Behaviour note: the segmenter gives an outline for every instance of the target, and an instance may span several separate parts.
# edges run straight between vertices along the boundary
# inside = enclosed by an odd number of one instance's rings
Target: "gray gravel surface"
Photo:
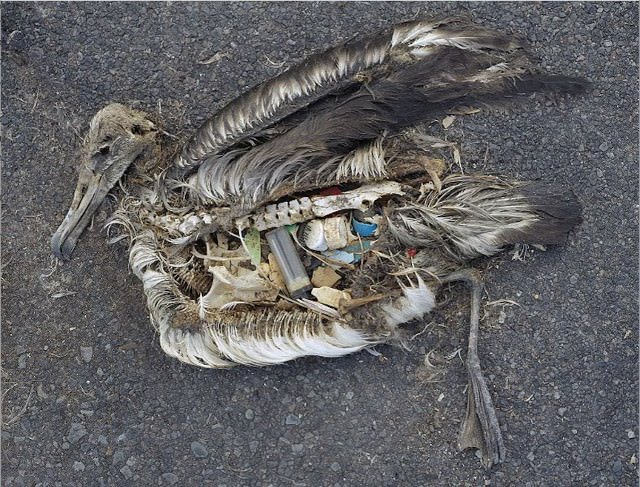
[[[3,485],[214,485],[218,486],[417,485],[637,485],[638,448],[638,145],[638,5],[631,3],[513,3],[477,4],[349,3],[259,4],[187,3],[2,3],[2,99],[3,103],[2,220],[2,370],[4,406],[2,447]],[[383,346],[384,361],[365,352],[337,360],[308,359],[273,368],[208,371],[185,366],[164,356],[150,327],[139,282],[127,272],[126,248],[106,245],[100,226],[107,214],[104,209],[79,244],[72,261],[52,270],[48,240],[64,216],[75,184],[76,148],[92,114],[111,100],[132,104],[158,116],[167,131],[183,138],[226,101],[310,53],[361,32],[420,15],[440,16],[468,11],[477,21],[528,36],[545,66],[560,73],[585,75],[596,83],[593,93],[581,99],[548,100],[539,97],[507,114],[484,114],[455,121],[450,137],[462,140],[466,168],[558,182],[573,188],[584,206],[584,221],[564,246],[530,253],[525,262],[512,261],[509,254],[478,266],[487,268],[486,300],[511,299],[519,306],[486,305],[480,352],[505,434],[507,462],[486,473],[473,452],[457,452],[454,441],[465,404],[465,373],[459,358],[443,359],[440,382],[426,383],[422,361],[426,350],[445,357],[466,344],[467,310],[463,292],[457,288],[440,297],[444,311],[435,313],[430,331],[416,338],[413,352]]]

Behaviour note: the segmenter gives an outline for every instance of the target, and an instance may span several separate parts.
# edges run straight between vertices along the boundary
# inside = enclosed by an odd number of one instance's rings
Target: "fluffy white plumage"
[[[403,296],[382,307],[382,309],[386,316],[386,322],[389,327],[394,327],[413,320],[420,319],[431,311],[436,305],[434,293],[424,282],[420,275],[416,275],[418,283],[417,287],[403,287]]]

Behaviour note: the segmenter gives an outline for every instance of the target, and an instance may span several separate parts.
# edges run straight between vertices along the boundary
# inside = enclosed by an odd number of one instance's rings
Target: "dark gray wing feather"
[[[431,54],[431,49],[448,44],[463,49],[478,50],[487,49],[508,51],[519,47],[519,42],[515,39],[478,26],[458,17],[439,21],[421,20],[400,24],[372,36],[356,39],[313,56],[278,76],[261,84],[234,100],[204,123],[174,162],[175,174],[181,173],[178,168],[186,169],[197,167],[209,156],[222,152],[242,140],[252,136],[304,107],[332,93],[338,92],[352,85],[386,76],[399,67],[409,65]]]

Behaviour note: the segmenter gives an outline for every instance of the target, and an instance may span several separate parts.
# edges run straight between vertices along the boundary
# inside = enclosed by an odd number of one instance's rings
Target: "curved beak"
[[[102,174],[94,174],[85,169],[80,175],[71,205],[63,221],[51,239],[51,251],[59,258],[63,260],[69,260],[79,238],[89,223],[91,219],[110,190],[112,186],[108,184]]]

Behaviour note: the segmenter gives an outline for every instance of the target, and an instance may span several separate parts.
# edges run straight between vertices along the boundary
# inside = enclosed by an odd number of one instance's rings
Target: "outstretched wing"
[[[236,143],[253,135],[323,97],[355,85],[385,76],[399,68],[412,64],[436,51],[439,46],[454,46],[461,49],[510,51],[521,45],[512,38],[456,18],[439,21],[417,21],[404,23],[370,36],[353,40],[308,58],[300,64],[259,85],[232,101],[202,125],[174,163],[177,168],[193,168],[201,164],[208,156],[221,152]]]
[[[198,196],[216,204],[239,205],[247,209],[266,201],[286,188],[296,189],[296,184],[303,180],[333,184],[332,177],[354,150],[427,119],[457,103],[486,98],[490,100],[512,94],[550,88],[556,91],[573,91],[581,89],[580,80],[538,74],[530,57],[519,40],[457,18],[439,22],[419,21],[401,24],[376,36],[353,41],[312,57],[300,65],[260,85],[233,101],[203,125],[176,161],[184,176],[197,168],[198,172],[190,184]],[[368,168],[358,167],[354,171],[366,174]]]

